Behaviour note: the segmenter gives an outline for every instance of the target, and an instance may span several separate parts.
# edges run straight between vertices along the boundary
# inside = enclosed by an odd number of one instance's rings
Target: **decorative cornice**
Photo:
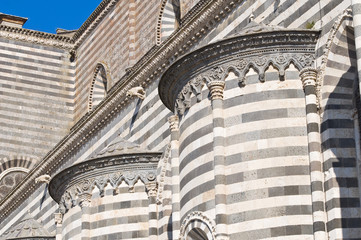
[[[78,48],[82,43],[92,32],[99,24],[104,18],[113,8],[119,0],[103,0],[88,18],[78,30],[73,37],[72,40],[74,42],[74,46],[73,51],[76,51]]]
[[[211,1],[205,0],[201,0],[197,6],[201,6],[195,13],[191,12],[187,16],[191,19],[179,28],[160,46],[156,46],[149,52],[134,66],[132,71],[117,82],[110,91],[105,99],[92,111],[86,114],[71,130],[71,132],[60,141],[26,177],[23,182],[16,187],[9,195],[0,202],[0,221],[2,221],[32,193],[35,191],[35,178],[40,175],[53,173],[69,159],[72,154],[76,151],[115,116],[122,108],[129,104],[129,100],[126,96],[126,92],[132,87],[141,85],[145,86],[154,81],[165,71],[168,66],[195,44],[206,34],[211,30],[213,26],[222,20],[219,16],[225,17],[237,4],[241,4],[242,0],[217,0]]]
[[[147,181],[146,178],[138,177],[134,177],[141,172],[148,171],[147,180],[155,180],[155,173],[161,153],[158,153],[146,153],[119,155],[121,156],[112,157],[98,158],[79,163],[64,170],[54,176],[49,185],[49,193],[54,200],[59,203],[61,197],[68,188],[73,188],[79,192],[90,192],[95,185],[100,189],[100,195],[104,195],[104,188],[109,181],[115,189],[123,179],[131,189],[139,178],[145,182]],[[113,183],[112,177],[116,173],[119,178]],[[82,183],[80,187],[79,182]]]
[[[74,46],[71,38],[54,34],[37,31],[26,29],[1,25],[0,26],[0,37],[6,38],[8,39],[15,40],[37,44],[45,45],[59,48],[67,50],[71,50]]]
[[[182,115],[186,109],[190,107],[192,94],[197,95],[197,101],[201,101],[201,94],[202,88],[205,84],[209,85],[212,82],[224,81],[231,69],[239,79],[240,88],[245,86],[245,76],[251,66],[258,72],[260,82],[265,82],[265,71],[271,64],[278,70],[281,80],[284,80],[285,70],[292,62],[299,70],[304,68],[313,66],[314,58],[314,49],[319,35],[319,31],[309,30],[278,30],[278,31],[255,33],[235,37],[211,44],[197,50],[185,56],[173,64],[163,75],[158,87],[160,98],[166,106],[177,114]]]
[[[103,0],[88,18],[83,24],[76,32],[72,38],[61,35],[54,34],[20,28],[8,26],[0,25],[0,36],[9,39],[23,41],[38,44],[56,47],[70,51],[74,53],[77,49],[89,35],[95,29],[108,13],[112,10],[115,5],[119,0]]]

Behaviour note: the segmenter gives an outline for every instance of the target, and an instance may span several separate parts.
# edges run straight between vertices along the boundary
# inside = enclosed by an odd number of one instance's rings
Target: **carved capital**
[[[156,197],[158,188],[157,185],[157,183],[155,182],[150,182],[145,185],[146,186],[146,190],[148,194],[148,197]]]
[[[173,115],[169,117],[168,120],[168,121],[170,125],[170,131],[172,132],[179,131],[179,117],[177,115]]]
[[[210,91],[211,97],[212,100],[221,99],[223,99],[223,95],[225,84],[225,82],[223,81],[212,81],[207,84],[207,85]]]
[[[87,192],[83,192],[78,195],[79,199],[79,206],[82,208],[86,207],[90,207],[92,194]]]
[[[317,73],[318,73],[316,69],[314,68],[305,68],[301,70],[299,75],[300,75],[301,80],[304,88],[307,86],[316,86]]]
[[[54,217],[56,225],[61,225],[63,220],[63,214],[61,213],[54,213]]]

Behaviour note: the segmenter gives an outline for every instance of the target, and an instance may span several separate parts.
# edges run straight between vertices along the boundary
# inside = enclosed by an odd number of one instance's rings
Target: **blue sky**
[[[78,29],[100,3],[103,0],[0,0],[0,12],[4,13],[28,18],[28,21],[25,23],[24,28],[46,32],[51,33],[55,33],[57,28],[60,28],[70,30]]]

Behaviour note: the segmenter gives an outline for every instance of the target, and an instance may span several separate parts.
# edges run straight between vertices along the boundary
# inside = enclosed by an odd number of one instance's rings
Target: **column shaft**
[[[320,121],[320,117],[317,111],[316,81],[317,74],[317,70],[312,68],[308,68],[301,71],[300,75],[303,85],[305,93],[306,113],[308,143],[310,166],[311,195],[312,199],[313,226],[314,236],[314,240],[324,240],[328,239],[326,226],[327,222],[327,215],[325,209],[324,173],[323,172],[323,162],[321,148]]]
[[[82,222],[81,229],[81,239],[84,240],[89,240],[90,238],[90,215],[91,197],[91,193],[83,193],[79,194],[79,196],[80,199],[79,204],[81,208],[82,213],[81,218],[81,224]]]
[[[158,213],[156,200],[157,190],[157,186],[156,182],[152,182],[145,185],[148,193],[149,205],[149,239],[152,240],[157,240],[158,238]]]
[[[170,124],[171,138],[171,162],[172,184],[172,239],[179,239],[180,229],[180,199],[179,192],[180,194],[179,167],[179,120],[178,116],[174,115],[168,118]]]
[[[223,94],[225,83],[224,81],[214,81],[207,84],[210,90],[212,102],[213,131],[213,142],[214,164],[215,193],[215,209],[216,217],[215,215],[216,227],[216,239],[229,239],[228,235],[227,222],[226,193],[226,186],[225,163],[225,135],[223,107]]]

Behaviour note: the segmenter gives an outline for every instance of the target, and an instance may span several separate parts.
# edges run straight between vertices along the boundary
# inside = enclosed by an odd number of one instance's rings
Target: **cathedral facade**
[[[78,30],[58,29],[56,35],[22,28],[27,18],[0,13],[0,239],[182,239],[193,240],[288,239],[361,239],[361,172],[360,123],[361,109],[359,79],[361,68],[361,1],[341,0],[318,1],[256,0],[103,0]]]

